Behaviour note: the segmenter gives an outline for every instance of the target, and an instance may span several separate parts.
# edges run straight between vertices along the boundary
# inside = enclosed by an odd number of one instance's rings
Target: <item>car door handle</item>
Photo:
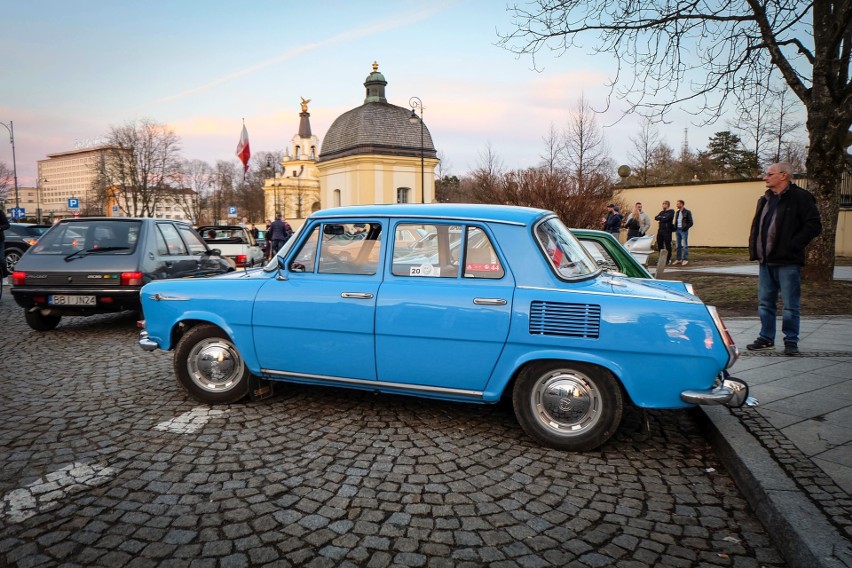
[[[373,298],[373,294],[369,293],[342,292],[341,295],[342,298],[353,299],[369,299]]]
[[[498,306],[506,305],[507,303],[506,299],[496,298],[474,298],[473,303],[477,305],[487,305]]]

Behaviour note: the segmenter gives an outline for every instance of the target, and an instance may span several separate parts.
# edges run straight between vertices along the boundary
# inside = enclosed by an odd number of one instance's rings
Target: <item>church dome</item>
[[[378,72],[378,64],[373,62],[373,72],[367,76],[364,85],[367,92],[364,104],[340,115],[332,124],[325,135],[319,157],[320,162],[353,155],[372,154],[399,156],[421,157],[421,127],[419,122],[411,123],[412,110],[388,103],[385,97],[385,87],[387,83],[384,76]],[[424,124],[422,130],[423,157],[436,158],[437,154],[428,128]]]

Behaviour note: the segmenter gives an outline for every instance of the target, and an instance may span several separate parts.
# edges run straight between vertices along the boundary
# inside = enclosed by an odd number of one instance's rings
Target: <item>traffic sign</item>
[[[77,198],[68,198],[68,208],[71,209],[78,209],[79,207],[79,199]]]
[[[228,211],[229,215],[232,216],[236,216],[237,212],[237,207],[233,206],[229,206]]]
[[[11,217],[14,219],[21,219],[25,218],[25,208],[22,208],[19,207],[15,208],[11,208],[10,213],[11,211]]]

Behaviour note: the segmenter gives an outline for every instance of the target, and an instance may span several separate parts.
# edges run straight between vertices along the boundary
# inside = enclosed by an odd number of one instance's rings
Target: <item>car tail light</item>
[[[717,328],[720,333],[729,355],[728,363],[725,368],[730,368],[739,357],[739,352],[731,335],[725,325],[715,306],[708,305],[707,308]]]
[[[142,280],[143,274],[140,272],[125,272],[121,274],[121,286],[137,286],[142,285]]]
[[[11,276],[11,281],[12,285],[24,285],[26,278],[26,272],[13,272]]]
[[[236,258],[236,262],[237,266],[243,266],[246,264],[247,260],[247,255],[237,255]]]
[[[29,237],[31,238],[25,238],[24,241],[25,242],[30,246],[32,246],[36,244],[38,240],[38,239],[34,237]]]

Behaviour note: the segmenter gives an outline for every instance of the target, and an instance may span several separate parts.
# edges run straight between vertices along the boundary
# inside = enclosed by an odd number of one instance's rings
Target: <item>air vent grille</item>
[[[531,306],[529,330],[532,335],[549,335],[598,339],[600,330],[600,319],[601,309],[599,305],[534,301]]]

